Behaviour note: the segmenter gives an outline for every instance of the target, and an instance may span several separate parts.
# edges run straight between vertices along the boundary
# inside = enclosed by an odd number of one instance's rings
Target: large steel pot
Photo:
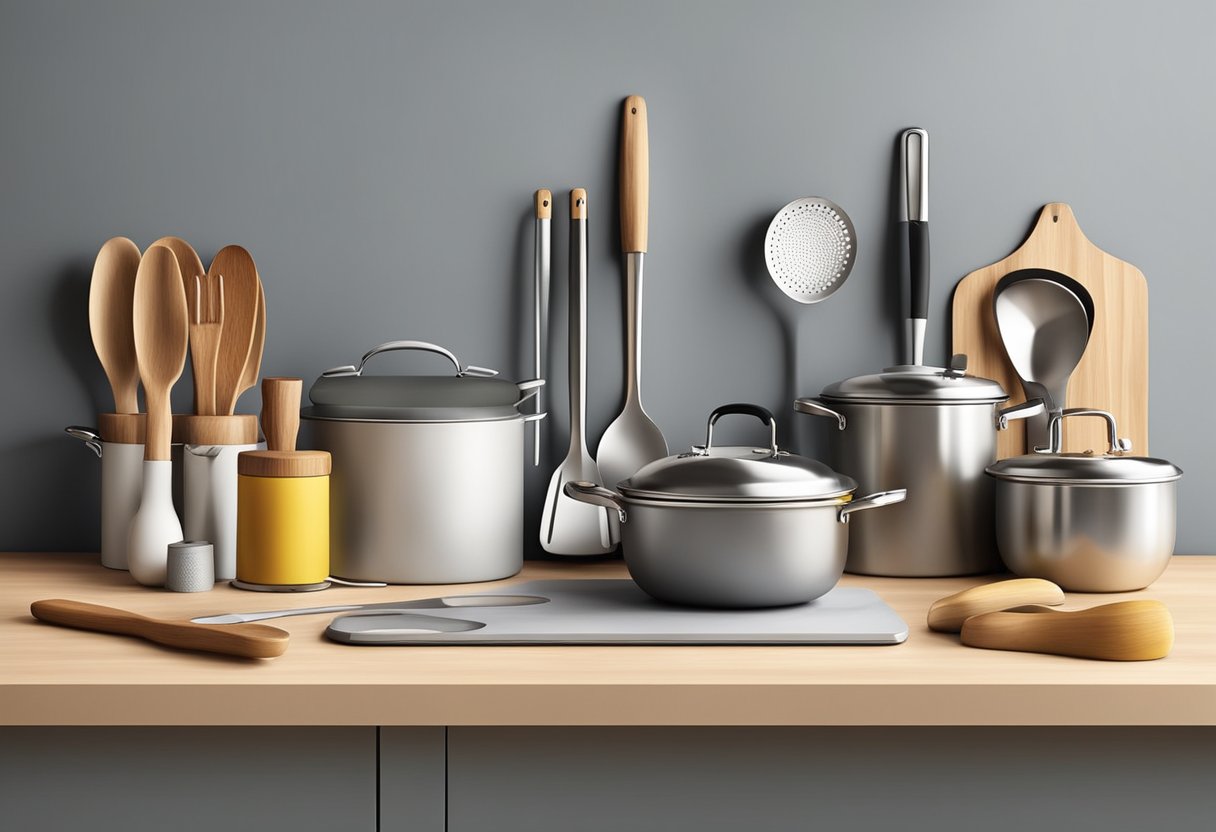
[[[1010,570],[1021,576],[1046,578],[1073,592],[1131,592],[1148,586],[1164,571],[1173,553],[1176,533],[1176,488],[1183,471],[1165,460],[1126,455],[1131,443],[1119,439],[1115,418],[1104,410],[1068,409],[1050,419],[1051,452],[1004,459],[986,469],[996,486],[996,534],[1001,557]],[[1108,421],[1110,447],[1106,454],[1082,453],[1059,453],[1060,417],[1097,416]]]
[[[371,349],[358,365],[327,370],[309,391],[313,406],[304,410],[315,447],[331,452],[331,573],[346,579],[404,584],[440,584],[495,580],[515,574],[522,567],[524,426],[545,414],[521,414],[517,406],[535,394],[544,382],[539,379],[516,383],[492,377],[495,371],[463,366],[449,350],[426,342],[396,341]],[[374,355],[397,350],[423,350],[446,356],[456,367],[456,376],[364,376],[363,367]]]
[[[966,357],[957,355],[947,369],[915,365],[893,367],[877,374],[851,378],[826,387],[819,398],[801,398],[794,403],[796,412],[833,418],[838,428],[831,438],[831,466],[856,480],[861,491],[880,491],[905,486],[910,494],[904,505],[858,520],[852,532],[846,569],[853,573],[905,577],[955,576],[992,572],[1000,569],[993,522],[994,490],[984,471],[996,458],[996,431],[1014,418],[1024,418],[1044,409],[1038,400],[1003,410],[997,409],[1009,396],[996,381],[965,375]]]
[[[752,608],[806,603],[826,593],[837,583],[843,571],[848,543],[849,520],[852,513],[904,500],[902,489],[853,500],[857,484],[821,463],[777,449],[775,420],[766,408],[735,403],[717,408],[709,418],[705,445],[648,464],[618,486],[619,492],[588,483],[567,483],[565,493],[578,500],[615,509],[621,519],[622,552],[631,576],[642,589],[660,601],[707,607]],[[760,419],[771,430],[768,448],[712,446],[714,424],[726,414],[748,414]]]

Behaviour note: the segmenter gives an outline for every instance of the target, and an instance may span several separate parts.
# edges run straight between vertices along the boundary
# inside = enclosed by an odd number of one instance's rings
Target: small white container
[[[186,445],[183,457],[184,486],[184,532],[187,540],[210,541],[214,548],[215,580],[230,580],[236,578],[237,501],[238,483],[237,459],[241,452],[264,449],[264,442],[238,445]]]

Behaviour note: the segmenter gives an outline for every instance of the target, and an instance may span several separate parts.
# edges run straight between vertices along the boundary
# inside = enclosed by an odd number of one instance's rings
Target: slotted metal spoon
[[[793,200],[779,211],[768,227],[764,246],[766,266],[773,281],[784,294],[799,303],[810,304],[824,300],[840,288],[851,272],[856,256],[856,233],[851,220],[841,207],[824,198],[810,197]]]

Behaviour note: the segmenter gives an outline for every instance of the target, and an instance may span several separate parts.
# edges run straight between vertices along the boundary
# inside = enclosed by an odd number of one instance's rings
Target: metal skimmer
[[[809,304],[823,300],[839,289],[850,273],[856,258],[856,232],[850,219],[843,209],[827,199],[812,197],[794,200],[782,208],[769,225],[765,241],[765,260],[770,276],[783,293],[800,303]]]

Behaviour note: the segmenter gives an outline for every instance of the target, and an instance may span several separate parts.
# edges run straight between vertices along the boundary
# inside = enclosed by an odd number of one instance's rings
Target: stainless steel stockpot
[[[1053,452],[1009,458],[989,466],[987,472],[996,484],[996,531],[1000,555],[1010,570],[1021,576],[1047,578],[1067,590],[1086,592],[1115,592],[1140,590],[1158,578],[1170,561],[1176,538],[1176,488],[1183,471],[1165,460],[1127,455],[1131,442],[1119,439],[1115,419],[1109,412],[1079,408],[1052,415],[1049,427]],[[1107,453],[1058,453],[1061,417],[1094,416],[1108,420],[1110,446]]]
[[[1009,398],[998,382],[965,374],[966,357],[956,355],[948,369],[911,365],[889,368],[881,373],[848,379],[826,387],[819,398],[801,398],[794,403],[796,412],[833,418],[839,430],[831,434],[831,466],[856,480],[861,491],[880,491],[905,486],[910,494],[904,505],[858,520],[853,527],[846,568],[849,572],[882,576],[919,577],[978,574],[1000,570],[993,523],[994,490],[984,471],[996,458],[996,431],[1012,420],[1043,411],[1039,400],[998,411],[998,406]]]
[[[618,486],[619,492],[588,483],[567,483],[566,494],[584,502],[609,507],[620,513],[623,557],[636,584],[658,600],[688,605],[730,608],[755,608],[806,603],[826,593],[837,583],[844,569],[850,516],[855,512],[902,501],[906,493],[901,489],[853,500],[856,483],[820,462],[778,450],[775,421],[770,411],[755,405],[735,404],[718,407],[709,417],[705,445],[648,464]],[[771,429],[768,447],[713,447],[712,438],[714,423],[727,414],[753,415]]]
[[[439,584],[495,580],[515,574],[522,567],[524,426],[545,414],[520,414],[518,406],[537,392],[544,382],[538,379],[517,383],[495,378],[493,370],[463,366],[449,350],[427,342],[397,341],[379,345],[364,355],[359,365],[326,370],[309,391],[312,407],[304,409],[315,447],[331,452],[331,573],[346,579],[404,584]],[[455,376],[364,376],[363,367],[372,356],[401,349],[442,354],[456,366]]]

